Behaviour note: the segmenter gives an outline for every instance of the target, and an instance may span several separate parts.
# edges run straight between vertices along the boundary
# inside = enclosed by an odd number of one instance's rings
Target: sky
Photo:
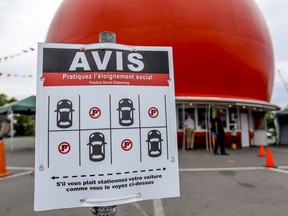
[[[32,95],[36,95],[37,52],[36,50],[38,42],[44,42],[46,37],[47,32],[54,15],[62,0],[0,0],[0,67],[0,93],[6,94],[9,98],[14,97],[19,100]],[[275,62],[275,76],[271,102],[278,105],[283,106],[288,105],[288,12],[288,0],[255,0],[259,7],[267,23],[270,33],[274,50]]]
[[[288,0],[256,0],[259,7],[263,14],[269,29],[272,40],[273,47],[274,51],[275,67],[275,72],[274,85],[272,94],[271,103],[278,104],[276,105],[284,106],[288,105],[288,12]],[[281,76],[284,80],[282,82]]]

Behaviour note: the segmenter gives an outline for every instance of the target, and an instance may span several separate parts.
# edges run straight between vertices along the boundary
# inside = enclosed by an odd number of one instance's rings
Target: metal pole
[[[115,204],[114,206],[100,207],[92,207],[90,210],[93,215],[100,216],[117,216],[117,207]]]
[[[183,131],[182,146],[182,151],[185,151],[186,143],[186,133],[185,118],[185,105],[183,101],[182,103],[182,115],[183,127]]]
[[[13,152],[14,150],[14,113],[12,107],[10,111],[11,116],[10,125],[10,151]]]
[[[211,113],[211,105],[209,102],[208,107],[208,118],[207,123],[208,137],[209,149],[210,151],[212,150],[212,146],[211,131],[210,125]]]
[[[288,93],[288,89],[287,84],[284,79],[282,75],[280,70],[277,69],[278,74],[279,73],[281,80],[282,81],[285,88],[287,95]]]
[[[208,108],[205,104],[205,117],[206,131],[205,135],[206,143],[206,149],[208,152],[209,148],[209,140],[208,135],[209,137],[208,132],[208,119],[207,118],[208,114],[208,110],[207,112]]]
[[[99,43],[116,43],[116,34],[114,32],[106,31],[102,31],[104,32],[100,32],[99,35]]]
[[[117,206],[115,205],[111,206],[99,206],[91,207],[90,209],[91,213],[97,216],[117,216]],[[115,33],[107,31],[104,31],[99,33],[99,43],[116,43],[116,37]]]

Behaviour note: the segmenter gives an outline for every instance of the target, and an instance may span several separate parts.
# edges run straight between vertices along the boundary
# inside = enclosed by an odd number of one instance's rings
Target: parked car
[[[105,145],[107,144],[105,141],[105,137],[102,133],[98,132],[93,132],[89,137],[89,143],[87,144],[89,147],[89,159],[92,161],[96,162],[103,161],[105,158]]]
[[[162,140],[160,131],[156,130],[152,130],[148,132],[148,139],[145,141],[148,142],[148,155],[151,157],[159,157],[162,153]]]
[[[73,111],[74,111],[72,107],[72,103],[70,100],[65,99],[61,100],[57,103],[57,109],[54,111],[57,112],[57,127],[62,128],[68,128],[72,126],[73,120]]]
[[[132,100],[131,100],[127,98],[124,98],[120,100],[118,104],[118,109],[117,109],[119,113],[119,124],[122,126],[129,126],[133,125],[134,121],[134,109]]]

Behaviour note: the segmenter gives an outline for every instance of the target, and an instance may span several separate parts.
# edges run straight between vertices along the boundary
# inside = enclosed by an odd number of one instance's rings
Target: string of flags
[[[35,51],[35,49],[30,47],[26,49],[25,49],[18,53],[10,55],[5,56],[0,58],[0,62],[1,62],[13,59],[13,58],[18,57],[23,54],[29,53],[30,52]]]
[[[0,72],[0,78],[3,77],[8,77],[6,78],[14,77],[29,78],[33,78],[33,75],[27,74],[29,75],[25,74],[27,75],[20,74],[6,73]]]
[[[4,56],[5,57],[0,57],[0,63],[2,63],[24,54],[35,51],[35,49],[31,47],[30,47],[26,49],[24,49],[20,52],[15,54]],[[29,78],[33,78],[33,75],[27,74],[22,74],[8,73],[0,72],[0,78],[6,77],[7,78],[14,77]]]

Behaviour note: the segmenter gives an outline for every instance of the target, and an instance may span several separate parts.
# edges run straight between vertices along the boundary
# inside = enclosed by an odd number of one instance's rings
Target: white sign
[[[176,132],[174,83],[172,57],[172,48],[166,47],[151,47],[129,46],[105,43],[85,45],[67,44],[44,44],[39,44],[38,53],[37,106],[35,172],[35,211],[43,210],[87,206],[108,206],[149,199],[155,199],[179,196],[179,179]]]

